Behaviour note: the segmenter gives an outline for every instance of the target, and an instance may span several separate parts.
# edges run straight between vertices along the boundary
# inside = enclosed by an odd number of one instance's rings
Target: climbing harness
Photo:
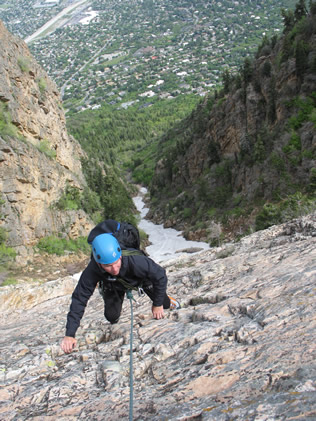
[[[132,300],[134,300],[135,302],[131,289],[128,289],[126,293],[127,298],[130,300],[131,312],[131,320],[130,341],[130,393],[129,412],[129,421],[133,421],[133,307]]]

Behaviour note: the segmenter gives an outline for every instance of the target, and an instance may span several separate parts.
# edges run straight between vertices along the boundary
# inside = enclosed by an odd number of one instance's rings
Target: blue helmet
[[[111,264],[118,260],[121,256],[121,248],[117,240],[113,235],[108,233],[104,233],[97,236],[95,238],[91,243],[93,256],[96,262],[103,264]]]

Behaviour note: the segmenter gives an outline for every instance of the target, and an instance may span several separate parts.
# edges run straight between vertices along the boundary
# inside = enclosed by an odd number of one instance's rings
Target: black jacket
[[[74,337],[78,328],[86,306],[96,287],[99,280],[103,280],[104,284],[111,283],[112,286],[119,289],[123,288],[119,281],[114,282],[109,280],[109,274],[102,269],[92,256],[88,265],[81,275],[77,285],[72,295],[72,300],[69,312],[67,316],[66,332],[66,336]],[[167,286],[167,278],[165,270],[151,259],[144,255],[137,255],[135,256],[122,256],[122,262],[120,271],[118,276],[125,280],[133,286],[140,286],[144,280],[153,282],[154,295],[153,306],[162,306],[165,295]]]

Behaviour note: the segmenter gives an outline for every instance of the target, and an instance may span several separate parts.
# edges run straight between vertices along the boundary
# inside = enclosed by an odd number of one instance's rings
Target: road
[[[87,61],[69,78],[65,81],[60,90],[61,94],[62,99],[63,98],[65,90],[69,82],[74,79],[74,77],[82,71],[84,70],[84,68],[94,60],[95,60],[97,56],[101,54],[102,50],[106,48],[112,40],[113,38],[113,36],[111,36],[107,42],[95,53],[94,54],[91,58]],[[80,102],[85,103],[85,99],[88,97],[89,93],[87,92],[84,99]]]
[[[51,27],[53,27],[52,30],[56,30],[56,27],[54,27],[55,23],[59,21],[63,16],[69,13],[83,4],[88,2],[91,0],[79,0],[79,1],[69,6],[64,9],[53,18],[47,22],[40,28],[34,33],[26,38],[24,41],[27,43],[29,43],[46,31]]]

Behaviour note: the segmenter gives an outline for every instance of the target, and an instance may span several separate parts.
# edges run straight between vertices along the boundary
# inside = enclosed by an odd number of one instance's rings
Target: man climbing
[[[121,246],[115,237],[109,233],[98,234],[93,238],[93,229],[88,239],[92,247],[92,254],[90,262],[82,274],[72,295],[72,300],[67,318],[66,334],[61,343],[61,347],[65,353],[71,353],[76,345],[75,335],[88,302],[99,281],[99,289],[104,301],[104,317],[112,324],[117,323],[119,319],[125,294],[130,289],[136,289],[147,294],[152,301],[152,314],[155,319],[162,319],[164,315],[164,309],[180,309],[179,302],[166,294],[167,278],[165,270],[141,252],[133,250],[122,250]]]

